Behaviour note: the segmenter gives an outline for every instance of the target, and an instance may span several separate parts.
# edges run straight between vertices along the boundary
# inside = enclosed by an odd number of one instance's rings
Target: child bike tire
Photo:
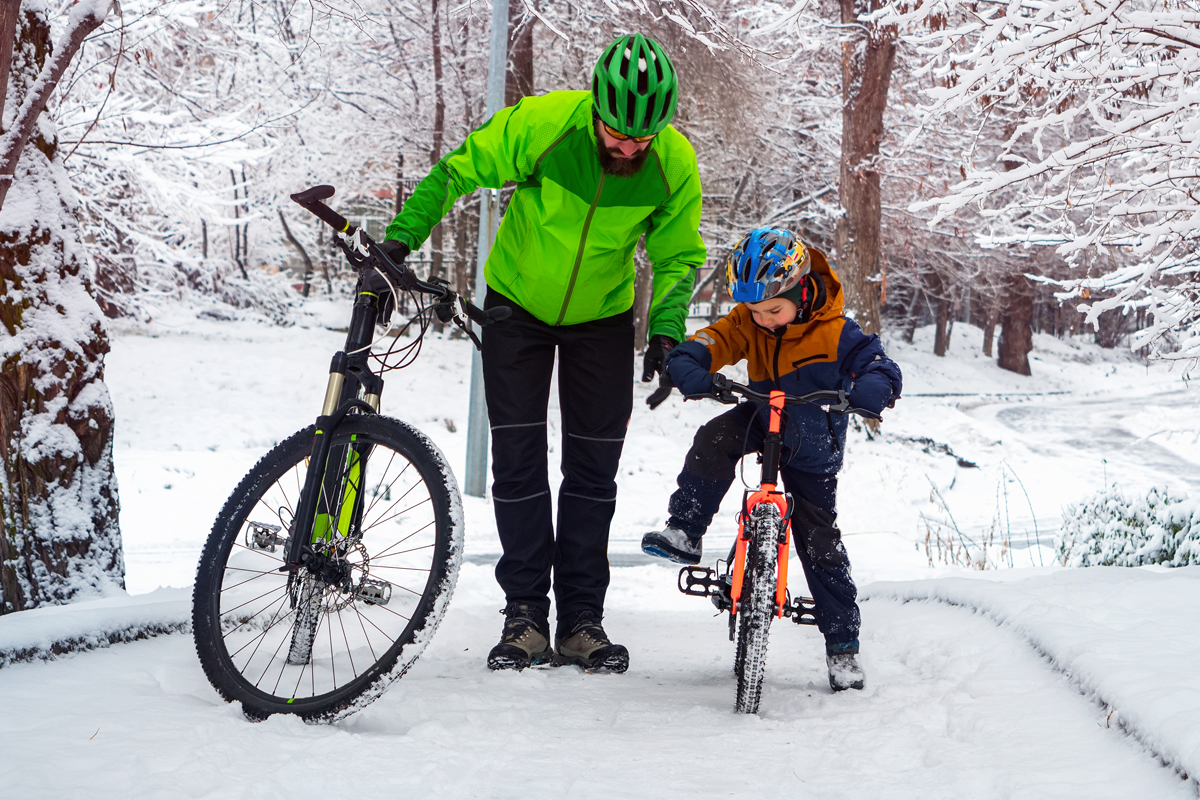
[[[751,537],[747,549],[745,570],[737,614],[737,637],[734,670],[737,680],[736,712],[750,714],[758,712],[765,667],[769,629],[775,615],[776,571],[778,554],[777,535],[782,523],[777,506],[769,503],[761,503],[753,509],[747,524]]]

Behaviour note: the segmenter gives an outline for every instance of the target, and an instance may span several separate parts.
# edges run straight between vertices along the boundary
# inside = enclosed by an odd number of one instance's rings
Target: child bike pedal
[[[846,390],[851,406],[877,414],[901,397],[901,369],[885,355],[878,336],[864,334],[856,322],[845,315],[842,287],[823,253],[807,247],[787,229],[757,228],[744,237],[730,255],[727,266],[730,291],[737,305],[729,314],[669,351],[664,368],[673,384],[686,397],[712,395],[714,372],[746,360],[750,388],[762,392],[779,390],[793,396],[820,390]],[[810,404],[787,408],[780,473],[785,488],[793,497],[792,527],[797,550],[816,609],[817,626],[825,637],[830,686],[835,691],[864,688],[864,674],[858,660],[860,616],[849,559],[836,524],[837,474],[841,468],[848,420]],[[743,456],[760,450],[768,428],[769,407],[743,402],[702,426],[697,432],[668,505],[667,528],[643,535],[642,551],[690,566],[701,562],[702,538],[734,478],[736,466]],[[652,407],[663,398],[651,396]]]

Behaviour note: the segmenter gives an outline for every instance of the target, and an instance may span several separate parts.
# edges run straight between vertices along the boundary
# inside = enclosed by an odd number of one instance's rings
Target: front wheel
[[[734,670],[737,680],[736,712],[751,714],[758,711],[765,666],[769,629],[775,613],[778,548],[777,539],[782,521],[777,507],[769,503],[761,503],[752,510],[746,525],[751,536],[747,549],[741,596],[738,601],[737,622],[737,638]]]
[[[455,584],[463,546],[461,505],[455,480],[441,453],[428,438],[404,422],[367,414],[347,418],[333,435],[316,521],[307,535],[322,568],[287,570],[284,561],[313,446],[314,428],[298,431],[266,454],[238,485],[217,518],[203,550],[193,594],[193,630],[198,657],[211,683],[226,700],[241,702],[246,715],[259,720],[273,713],[293,713],[311,721],[342,718],[372,701],[413,664],[430,639],[446,609]]]

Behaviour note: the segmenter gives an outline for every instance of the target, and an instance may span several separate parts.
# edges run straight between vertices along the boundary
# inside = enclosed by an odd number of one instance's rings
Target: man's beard
[[[597,141],[597,152],[602,171],[605,174],[617,177],[632,177],[639,172],[647,158],[651,149],[648,145],[631,158],[621,158],[614,155],[612,150],[605,148],[601,142]]]

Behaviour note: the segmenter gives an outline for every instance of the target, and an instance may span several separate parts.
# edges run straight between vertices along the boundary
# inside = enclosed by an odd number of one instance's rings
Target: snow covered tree
[[[1193,0],[1120,0],[1110,3],[1053,0],[1043,3],[984,4],[965,0],[936,0],[913,7],[897,4],[887,21],[907,29],[909,40],[926,50],[929,71],[941,79],[931,94],[928,124],[937,125],[944,114],[971,111],[978,131],[1001,116],[1010,122],[1000,149],[972,147],[962,154],[962,180],[936,202],[935,220],[945,219],[970,204],[981,209],[992,225],[982,233],[990,244],[1052,245],[1076,267],[1072,276],[1045,276],[1062,289],[1061,299],[1087,300],[1078,306],[1097,327],[1104,312],[1146,310],[1149,320],[1131,342],[1135,348],[1153,344],[1164,358],[1200,358],[1200,261],[1196,247],[1200,218],[1195,91],[1200,74],[1200,5]]]
[[[112,458],[113,407],[103,380],[103,358],[109,347],[101,312],[91,294],[91,264],[81,241],[74,197],[59,158],[55,123],[42,110],[72,51],[107,13],[107,1],[80,4],[73,10],[56,53],[52,46],[48,7],[38,0],[26,0],[16,21],[0,148],[0,156],[13,172],[0,214],[0,319],[5,335],[0,340],[0,502],[0,587],[3,593],[0,614],[43,605],[67,602],[81,593],[122,585],[124,571],[118,522],[118,496]],[[7,148],[20,143],[19,160]]]

